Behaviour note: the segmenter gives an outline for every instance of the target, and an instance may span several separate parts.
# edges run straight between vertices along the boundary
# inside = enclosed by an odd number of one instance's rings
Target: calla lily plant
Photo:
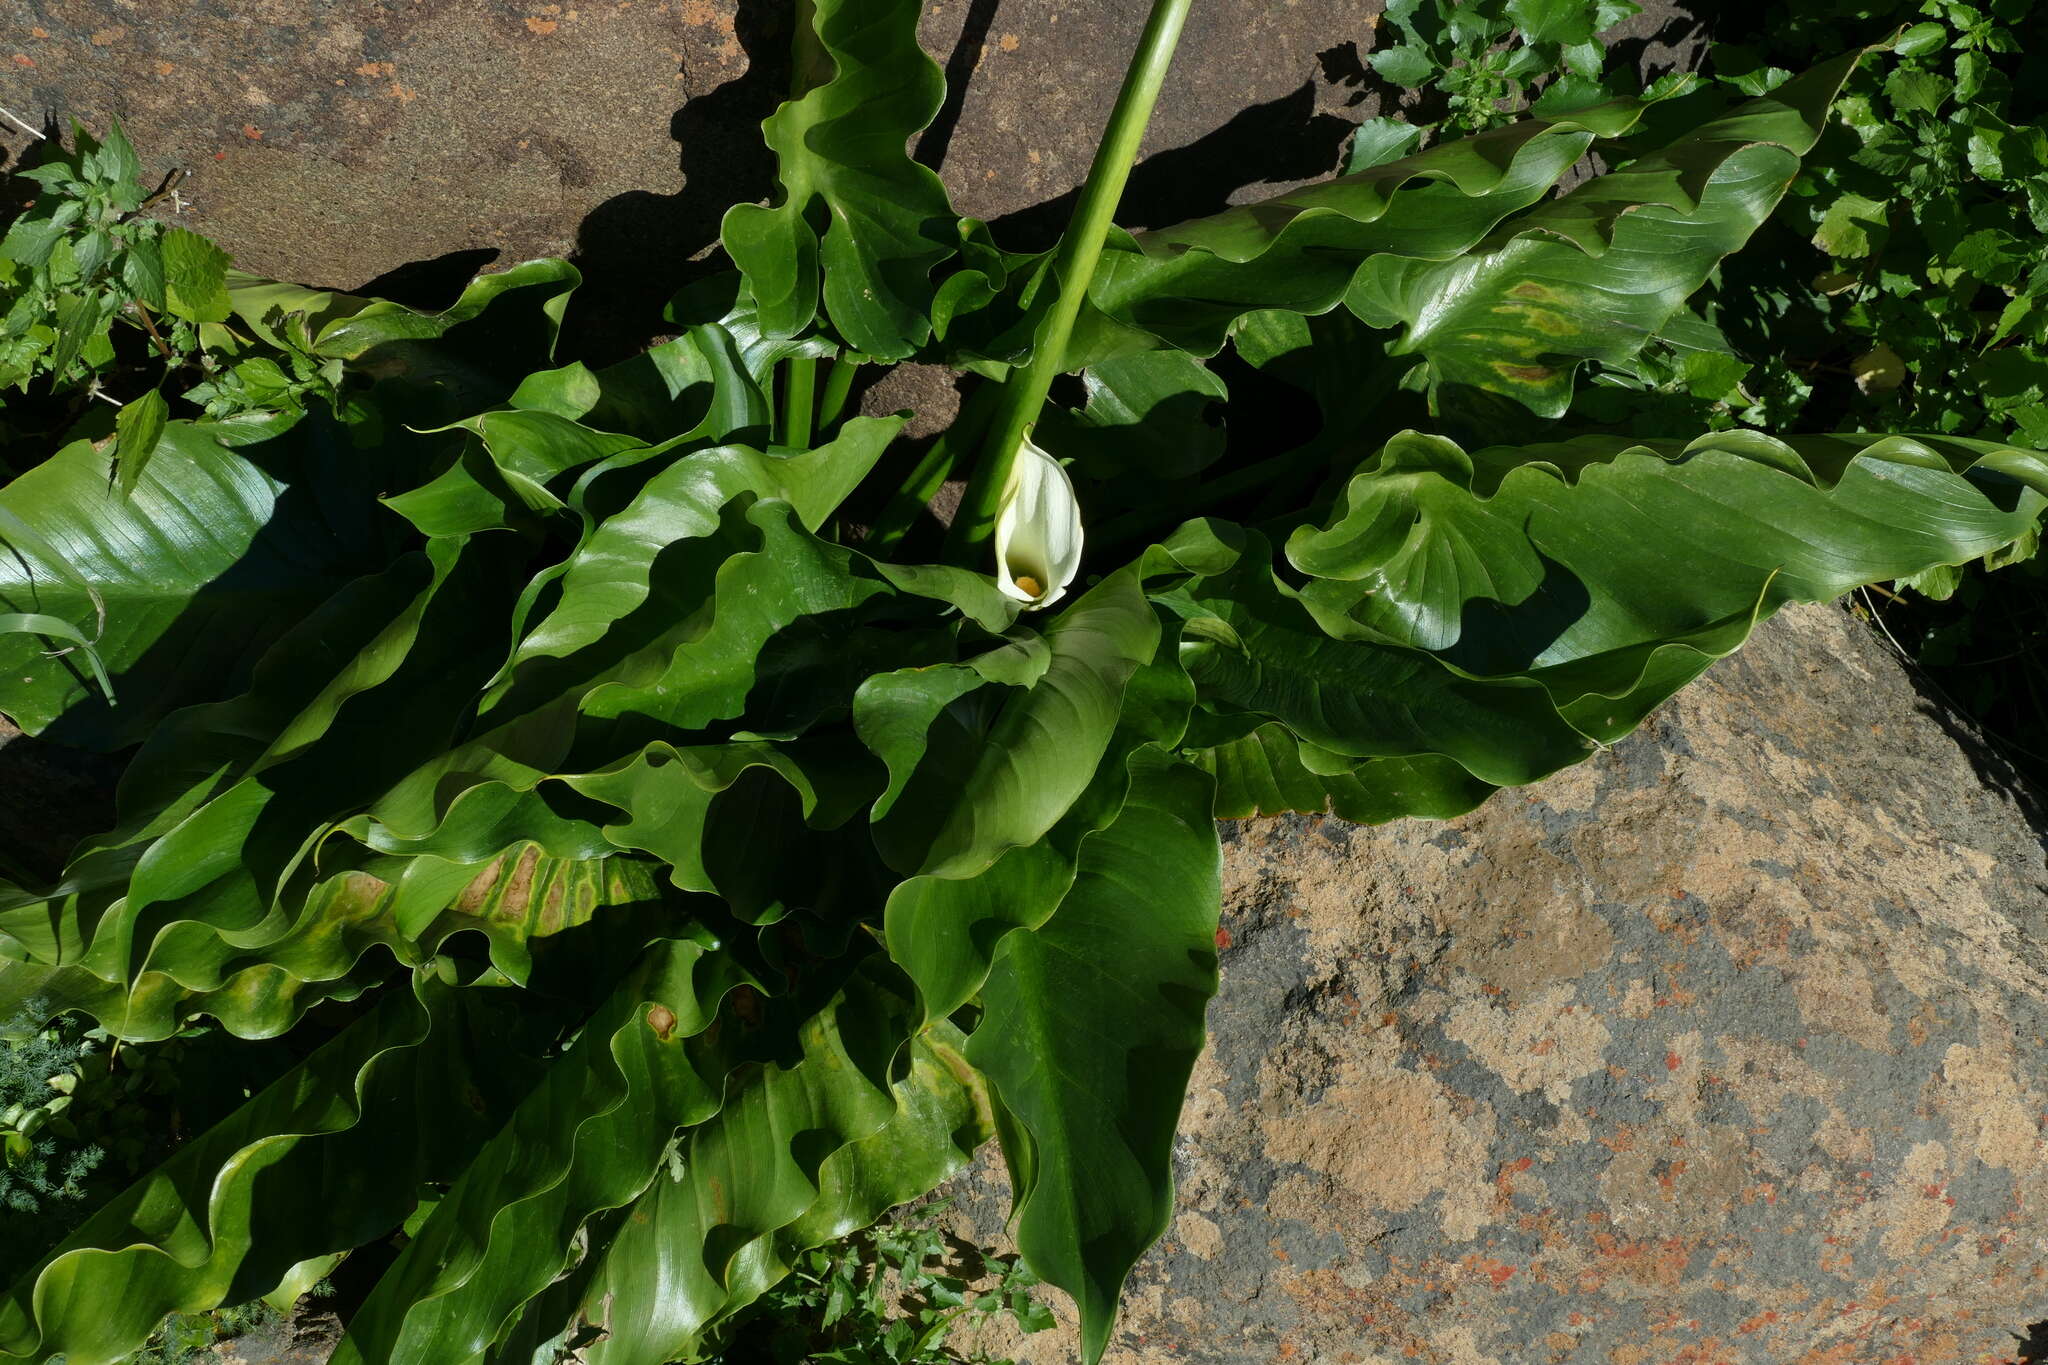
[[[1156,0],[1068,231],[1051,253],[1007,251],[908,150],[945,101],[945,75],[918,43],[925,0],[790,0],[797,88],[763,128],[780,170],[774,203],[733,205],[721,235],[728,257],[670,305],[675,336],[597,369],[548,350],[579,271],[545,260],[482,276],[442,313],[236,275],[197,233],[167,228],[160,262],[121,277],[135,307],[234,339],[239,373],[338,373],[330,395],[220,415],[218,376],[176,399],[199,416],[127,418],[44,437],[8,426],[0,488],[0,716],[29,736],[127,765],[109,821],[48,881],[0,847],[0,1013],[24,1037],[73,1012],[121,1040],[124,1066],[196,1028],[244,1098],[79,1222],[38,1225],[0,1290],[0,1362],[112,1365],[181,1313],[264,1297],[286,1304],[363,1247],[338,1365],[552,1361],[636,1365],[718,1358],[811,1252],[956,1176],[999,1131],[1023,1261],[1073,1300],[1075,1359],[1102,1359],[1131,1267],[1202,1193],[1174,1194],[1175,1136],[1227,948],[1219,817],[1450,818],[1611,746],[1783,605],[2033,548],[2048,510],[2048,453],[1945,435],[1575,432],[1574,376],[1623,379],[1651,341],[1733,345],[1681,301],[1777,209],[1859,53],[1742,100],[1666,108],[1663,88],[1425,145],[1413,128],[1377,164],[1197,221],[1128,234],[1113,219],[1191,0]],[[0,236],[0,366],[42,337],[5,336],[10,280],[73,275],[107,250],[97,220],[60,221],[42,166],[35,211]],[[910,462],[907,415],[853,411],[858,374],[905,362],[966,375],[957,416]],[[64,375],[112,278],[42,325]],[[113,143],[91,151],[140,203],[139,161]],[[158,374],[114,357],[109,382],[155,394]],[[1553,195],[1596,144],[1618,167]],[[965,483],[940,545],[944,487]],[[1089,497],[1089,584],[1076,479]],[[1078,372],[1080,409],[1051,393]]]

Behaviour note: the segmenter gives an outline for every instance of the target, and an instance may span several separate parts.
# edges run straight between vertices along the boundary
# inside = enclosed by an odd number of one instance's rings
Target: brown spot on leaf
[[[735,987],[730,996],[734,1012],[743,1023],[750,1027],[758,1025],[762,1017],[761,997],[755,989],[746,985]]]
[[[1554,376],[1555,371],[1551,367],[1534,365],[1524,365],[1503,361],[1493,362],[1493,368],[1505,378],[1518,382],[1533,384],[1545,382]]]
[[[664,1005],[657,1003],[649,1006],[646,1016],[647,1025],[660,1041],[666,1042],[670,1041],[679,1023],[678,1017],[673,1010]]]
[[[499,858],[486,865],[463,889],[456,898],[453,908],[460,913],[474,914],[481,909],[504,870],[504,859]]]
[[[357,871],[346,873],[328,897],[323,914],[330,920],[345,922],[359,922],[377,917],[385,908],[384,898],[390,890],[390,884],[369,874]]]
[[[539,845],[528,844],[521,850],[501,900],[502,912],[508,916],[523,919],[531,902],[533,891],[533,883],[540,854]]]

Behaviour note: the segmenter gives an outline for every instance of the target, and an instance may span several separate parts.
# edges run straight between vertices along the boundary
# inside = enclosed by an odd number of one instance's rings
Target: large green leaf
[[[747,441],[765,437],[771,421],[768,389],[772,382],[772,368],[752,366],[743,345],[745,340],[728,325],[728,320],[693,325],[686,334],[596,374],[597,400],[583,420],[602,429],[634,432],[653,442],[670,441],[682,432],[692,439]]]
[[[224,300],[234,315],[224,324],[208,324],[201,339],[230,355],[250,339],[269,347],[304,354],[337,378],[344,367],[377,382],[375,407],[386,421],[420,427],[441,425],[503,400],[529,372],[550,359],[569,296],[581,280],[579,272],[565,260],[539,259],[475,277],[451,306],[438,312],[229,272]]]
[[[1449,757],[1479,779],[1497,786],[1528,783],[1589,756],[1595,745],[1563,718],[1539,685],[1526,679],[1483,680],[1465,676],[1424,650],[1366,637],[1333,638],[1297,592],[1276,578],[1265,541],[1248,535],[1242,555],[1231,569],[1157,592],[1158,600],[1187,621],[1181,657],[1203,702],[1214,709],[1279,720],[1301,739],[1344,757],[1405,759],[1432,753]]]
[[[1182,635],[1179,618],[1167,618],[1149,630],[1154,654],[1127,668],[1103,749],[1073,743],[1082,733],[1059,697],[1034,703],[1019,687],[1043,688],[1053,680],[1053,649],[1026,638],[955,669],[913,669],[870,676],[854,703],[854,725],[864,742],[887,762],[892,781],[873,812],[886,815],[924,764],[931,746],[957,751],[932,765],[934,798],[946,795],[946,780],[976,748],[948,730],[970,736],[1015,709],[1030,715],[1028,759],[1072,781],[1086,762],[1093,770],[1043,836],[1008,847],[978,872],[913,875],[890,891],[882,926],[890,955],[916,984],[928,1020],[944,1018],[979,994],[998,946],[1009,934],[1042,926],[1072,885],[1084,844],[1118,816],[1138,765],[1158,748],[1202,742],[1188,734],[1195,690],[1181,661]],[[1237,561],[1237,548],[1212,524],[1190,524],[1102,587],[1127,575],[1179,585],[1189,578],[1226,573]],[[1086,610],[1096,631],[1114,617],[1097,615],[1110,600]],[[965,705],[965,713],[938,719],[942,711]],[[1080,615],[1094,593],[1066,611]],[[1142,622],[1134,613],[1123,621],[1127,631]],[[1076,645],[1101,645],[1091,635]]]
[[[225,275],[234,327],[273,349],[287,350],[298,340],[316,337],[323,328],[353,316],[371,303],[372,299],[335,290],[322,290],[287,282],[275,281],[231,268]],[[209,341],[232,340],[207,333],[202,335]]]
[[[1122,689],[1108,740],[1085,785],[1042,837],[1007,848],[983,869],[964,876],[929,874],[910,877],[891,890],[883,914],[883,931],[891,956],[914,981],[928,1019],[944,1018],[970,1001],[986,981],[997,946],[1013,931],[1035,929],[1051,915],[1073,884],[1083,846],[1122,812],[1135,765],[1156,748],[1181,743],[1194,700],[1193,687],[1178,660],[1178,623],[1168,622],[1158,631],[1155,654],[1132,670]],[[918,683],[919,672],[871,678],[856,704],[856,723],[866,741],[890,762],[893,783],[900,781],[901,763],[931,743],[975,751],[940,723],[917,735],[930,713],[923,706],[894,699],[889,734],[878,725],[887,713],[872,690],[880,683],[893,690]],[[938,773],[954,772],[958,756],[933,766]],[[1007,706],[1030,706],[1027,699],[1012,696]],[[999,704],[1005,692],[995,691],[990,700]],[[944,670],[922,670],[926,678]]]
[[[1674,317],[1721,259],[1741,246],[1773,210],[1827,122],[1831,102],[1860,54],[1852,53],[1819,67],[1682,135],[1668,146],[1590,180],[1506,225],[1477,253],[1436,261],[1380,257],[1367,263],[1346,295],[1349,307],[1373,326],[1405,329],[1395,352],[1423,355],[1439,407],[1453,412],[1473,405],[1472,393],[1503,396],[1545,417],[1561,417],[1570,403],[1573,374],[1586,359],[1625,360]]]
[[[33,635],[0,634],[0,709],[26,731],[78,747],[118,748],[138,741],[175,707],[232,692],[283,628],[360,574],[381,571],[394,553],[402,525],[362,496],[382,461],[352,448],[346,430],[316,415],[265,446],[229,450],[202,423],[170,422],[128,496],[116,492],[110,452],[76,441],[0,490],[0,541],[8,519],[33,527],[40,544],[8,544],[0,557],[0,610],[53,615],[83,628],[104,614],[93,648],[111,676],[118,705],[96,690],[76,655],[51,657]]]
[[[799,904],[829,913],[869,911],[872,854],[860,832],[836,838],[822,832],[838,829],[873,796],[872,766],[837,743],[826,750],[756,741],[680,748],[658,742],[608,771],[566,776],[561,780],[577,792],[618,808],[627,818],[604,827],[605,837],[621,847],[649,851],[669,864],[671,881],[682,890],[719,894],[733,914],[749,924],[777,921]]]
[[[1189,758],[1217,780],[1216,814],[1220,819],[1297,813],[1333,815],[1355,823],[1377,824],[1412,816],[1447,819],[1473,810],[1496,790],[1441,755],[1356,760],[1336,755],[1296,738],[1284,725],[1267,721],[1239,737],[1194,749]]]
[[[2037,453],[1954,438],[1853,436],[1777,439],[1733,431],[1682,444],[1591,437],[1544,446],[1466,452],[1443,438],[1404,432],[1358,471],[1325,528],[1297,531],[1287,552],[1310,582],[1299,592],[1278,581],[1255,537],[1234,566],[1154,588],[1159,601],[1188,622],[1182,656],[1211,715],[1187,739],[1219,781],[1227,814],[1320,809],[1367,821],[1468,810],[1490,787],[1531,782],[1628,733],[1661,701],[1746,640],[1758,622],[1787,602],[1828,600],[1860,584],[1977,558],[2030,532],[2048,508],[2048,463]]]
[[[519,1043],[539,1010],[501,990],[456,990],[430,975],[420,978],[416,993],[396,993],[210,1131],[181,1147],[168,1161],[96,1213],[0,1299],[0,1351],[7,1359],[46,1360],[59,1353],[72,1365],[112,1365],[142,1345],[168,1311],[197,1312],[265,1294],[305,1260],[356,1247],[391,1230],[411,1210],[423,1182],[452,1179],[530,1087],[537,1070]]]
[[[1126,803],[1114,822],[1085,843],[1074,883],[1044,926],[1003,937],[982,995],[985,1014],[968,1043],[968,1058],[983,1071],[1011,1120],[1004,1133],[1016,1200],[1015,1223],[1018,1246],[1036,1273],[1072,1294],[1081,1310],[1083,1358],[1091,1363],[1103,1353],[1124,1279],[1137,1259],[1168,1224],[1172,1205],[1171,1147],[1189,1074],[1203,1046],[1205,1008],[1217,984],[1215,947],[1221,871],[1209,775],[1156,753],[1138,764]]]
[[[313,857],[321,842],[427,751],[446,744],[502,648],[479,650],[511,591],[503,558],[489,549],[436,541],[428,556],[407,556],[386,575],[351,586],[281,641],[257,670],[250,691],[236,700],[183,711],[163,725],[131,766],[121,792],[121,825],[83,845],[57,886],[0,900],[0,920],[13,955],[58,968],[64,1002],[93,1010],[107,1025],[157,1037],[177,1025],[173,1012],[189,990],[234,1029],[266,1034],[326,994],[351,995],[365,980],[355,965],[371,940],[424,934],[494,857],[526,838],[543,844],[553,856],[583,860],[614,852],[592,825],[574,841],[536,821],[497,820],[489,842],[428,849],[471,868],[442,867],[426,882],[414,876],[391,906],[376,896],[308,894],[319,880]],[[500,922],[495,945],[514,976],[523,964],[523,940]]]
[[[1154,657],[1160,627],[1133,571],[1110,576],[1060,613],[1044,635],[1050,653],[1041,675],[1027,687],[1003,689],[989,708],[956,707],[931,712],[946,737],[931,743],[889,811],[874,827],[883,858],[901,872],[956,879],[980,873],[1007,849],[1037,843],[1086,789],[1111,742],[1123,708],[1125,687],[1138,668]],[[868,693],[868,719],[855,722],[875,734],[884,697]],[[885,700],[890,709],[906,703],[893,695]],[[908,704],[921,708],[929,703],[913,697]]]
[[[547,258],[527,261],[509,269],[478,275],[446,310],[429,313],[386,300],[374,300],[355,313],[326,322],[315,335],[316,354],[353,361],[362,360],[378,348],[401,342],[439,340],[462,324],[476,320],[502,298],[517,291],[531,291],[520,298],[535,310],[534,334],[539,340],[538,355],[522,354],[513,318],[501,310],[492,311],[493,349],[526,362],[549,353],[570,293],[580,282],[580,273],[565,260]]]
[[[1457,258],[1508,217],[1539,202],[1599,137],[1618,137],[1633,128],[1649,106],[1644,100],[1620,100],[1553,120],[1528,119],[1193,222],[1138,235],[1113,233],[1089,290],[1097,316],[1078,327],[1067,361],[1073,368],[1120,352],[1164,344],[1207,356],[1219,349],[1232,322],[1246,313],[1266,308],[1313,314],[1328,311],[1342,300],[1364,261],[1382,255],[1433,261]]]
[[[513,1351],[524,1349],[527,1336],[604,1333],[585,1349],[591,1365],[695,1358],[707,1332],[782,1278],[797,1253],[867,1225],[891,1207],[923,1194],[965,1166],[991,1129],[980,1078],[961,1060],[957,1032],[944,1024],[909,1042],[909,1072],[891,1084],[874,1072],[879,1042],[904,1028],[905,1002],[857,976],[841,999],[803,1025],[794,1063],[768,1063],[736,1072],[720,1114],[686,1135],[602,1251],[594,1250],[537,1322],[512,1338]]]
[[[1481,450],[1470,456],[1444,439],[1404,432],[1354,476],[1327,528],[1297,531],[1287,557],[1314,580],[1302,597],[1320,620],[1340,633],[1433,649],[1468,672],[1489,674],[1574,668],[1582,680],[1591,660],[1681,637],[1721,621],[1797,600],[1826,600],[1864,583],[1975,559],[2027,533],[2048,505],[2048,457],[1983,441],[1865,435],[1776,439],[1752,432],[1727,432],[1679,443],[1588,437],[1552,445]]]
[[[537,844],[524,842],[482,863],[457,863],[427,856],[403,860],[388,882],[367,871],[343,871],[318,883],[284,920],[282,931],[224,936],[203,923],[185,920],[168,926],[151,946],[148,963],[131,978],[110,981],[79,965],[10,964],[0,968],[0,1018],[29,1013],[40,1020],[66,1010],[82,1010],[124,1041],[168,1038],[200,1016],[213,1016],[238,1037],[261,1038],[283,1034],[321,1001],[352,999],[403,969],[423,965],[454,935],[473,930],[488,939],[492,959],[510,979],[525,982],[535,941],[576,927],[607,911],[653,903],[659,896],[654,868],[640,859],[583,860],[548,857]]]
[[[679,542],[710,536],[720,526],[720,511],[745,493],[789,501],[806,530],[816,530],[880,457],[903,423],[901,419],[856,418],[831,442],[801,454],[771,455],[733,445],[684,455],[643,480],[626,506],[594,525],[560,571],[560,592],[551,610],[521,642],[507,671],[515,675],[543,660],[568,658],[603,638],[614,626],[643,605],[654,591],[657,560],[666,553],[674,557]],[[721,555],[687,579],[714,571]],[[689,608],[672,601],[671,609],[685,615]],[[702,601],[701,582],[693,595]]]
[[[1079,413],[1049,406],[1032,439],[1059,458],[1072,461],[1071,474],[1085,483],[1098,484],[1119,479],[1114,505],[1143,504],[1163,481],[1188,479],[1216,461],[1225,451],[1225,431],[1216,416],[1229,394],[1219,375],[1185,352],[1162,350],[1119,357],[1091,366],[1083,377],[1088,401]],[[1089,497],[1086,506],[1100,506],[1109,499]]]
[[[515,409],[485,413],[455,424],[478,438],[464,445],[458,460],[422,486],[382,500],[427,536],[452,536],[506,528],[532,521],[531,514],[564,510],[565,500],[556,491],[572,475],[645,445],[638,438],[593,430],[553,412]]]
[[[438,340],[458,326],[477,319],[499,299],[516,291],[533,291],[522,298],[536,309],[545,328],[546,346],[530,360],[544,358],[571,291],[580,283],[580,273],[564,259],[534,259],[502,271],[477,275],[449,308],[431,313],[387,300],[275,281],[238,271],[227,271],[226,281],[231,310],[243,330],[272,348],[288,350],[310,340],[310,353],[323,359],[360,360],[378,347],[399,343]],[[508,315],[498,314],[495,319],[502,324]],[[501,335],[501,346],[512,339]]]
[[[734,1028],[710,1031],[725,994],[751,980],[706,934],[655,943],[496,1134],[480,1148],[349,1323],[349,1334],[334,1357],[338,1365],[434,1358],[461,1361],[482,1352],[566,1265],[573,1236],[592,1215],[630,1203],[646,1188],[676,1127],[699,1124],[722,1107],[727,1074],[744,1053],[744,1033]]]
[[[944,99],[944,79],[916,42],[921,0],[816,0],[798,11],[811,13],[816,49],[831,76],[781,107],[762,127],[778,159],[781,193],[774,207],[736,205],[725,217],[722,236],[727,250],[746,275],[764,334],[791,337],[812,324],[821,296],[831,324],[852,350],[883,359],[905,358],[928,337],[933,268],[953,252],[954,218],[938,175],[909,158],[907,140],[931,121]],[[811,224],[820,200],[827,223],[822,239]]]
[[[887,604],[892,595],[880,578],[868,576],[859,557],[802,530],[789,504],[771,500],[754,504],[743,517],[759,542],[729,556],[716,572],[712,612],[678,643],[657,675],[640,684],[618,679],[591,690],[580,706],[589,729],[602,731],[614,750],[740,718],[751,711],[751,728],[775,734],[799,732],[822,711],[844,710],[845,697],[824,689],[810,662],[831,670],[836,650],[860,662],[865,651],[842,637],[874,606]],[[779,647],[800,631],[810,637],[794,664],[783,658]],[[778,675],[793,670],[797,674],[794,687]]]

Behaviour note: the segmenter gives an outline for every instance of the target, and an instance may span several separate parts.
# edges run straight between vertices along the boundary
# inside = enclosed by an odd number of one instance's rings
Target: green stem
[[[879,513],[862,546],[871,556],[888,557],[916,525],[920,516],[952,472],[962,452],[972,447],[987,429],[986,412],[971,396],[952,425],[941,434]]]
[[[971,564],[991,536],[1001,497],[1020,447],[1041,412],[1053,381],[1063,368],[1068,343],[1168,69],[1192,0],[1156,0],[1054,263],[1055,299],[1036,336],[1031,361],[1005,383],[1004,400],[949,535],[949,560]]]
[[[812,437],[816,372],[814,357],[790,357],[782,366],[782,409],[770,438],[796,449],[809,449]],[[789,100],[799,100],[832,78],[833,65],[817,32],[816,0],[794,0]]]
[[[139,298],[131,301],[137,317],[150,338],[164,359],[175,367],[177,359],[158,329],[145,303]]]
[[[916,1360],[930,1350],[935,1342],[943,1342],[950,1331],[955,1320],[968,1311],[968,1306],[964,1305],[950,1310],[936,1320],[915,1340],[912,1351],[906,1354],[907,1359]]]
[[[872,556],[886,558],[916,523],[916,519],[946,480],[957,458],[957,448],[942,435],[925,454],[899,491],[884,508],[863,542],[863,549]]]
[[[781,438],[783,444],[795,449],[809,449],[812,439],[816,370],[816,358],[804,356],[792,356],[784,364],[784,398]]]
[[[824,387],[817,420],[820,429],[828,428],[839,420],[844,411],[855,379],[866,357],[850,352],[842,352],[833,362]]]

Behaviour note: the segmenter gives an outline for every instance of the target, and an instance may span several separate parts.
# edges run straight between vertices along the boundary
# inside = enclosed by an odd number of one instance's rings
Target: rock
[[[1629,739],[1586,765],[1452,821],[1364,829],[1313,817],[1244,822],[1227,829],[1222,993],[1211,1009],[1212,1047],[1194,1075],[1176,1158],[1179,1209],[1169,1234],[1133,1275],[1110,1361],[1640,1365],[2002,1362],[2048,1306],[2048,949],[2048,880],[2038,822],[1981,774],[1869,631],[1836,607],[1787,612]],[[955,1185],[957,1232],[1001,1246],[1007,1193],[994,1155]],[[1062,1330],[990,1345],[1025,1362],[1071,1361],[1075,1341]]]
[[[481,264],[568,254],[589,278],[569,321],[571,353],[613,359],[660,329],[659,309],[713,244],[726,207],[770,195],[774,166],[757,127],[788,90],[788,0],[454,0],[397,6],[385,0],[248,0],[229,6],[150,6],[139,0],[71,0],[0,36],[0,60],[11,72],[7,106],[31,122],[123,119],[152,176],[184,167],[185,224],[220,241],[244,270],[438,306]],[[1353,123],[1379,110],[1380,88],[1360,59],[1376,42],[1379,5],[1348,0],[1207,1],[1195,7],[1119,220],[1138,228],[1179,221],[1331,172]],[[1049,0],[930,0],[919,36],[948,72],[954,93],[916,150],[941,171],[961,212],[995,220],[1007,245],[1047,244],[1065,224],[1148,6]],[[1623,54],[1654,70],[1691,59],[1700,26],[1664,0],[1629,24]],[[20,153],[29,138],[0,119],[0,146]]]
[[[211,1357],[222,1365],[327,1365],[344,1335],[341,1323],[332,1313],[295,1311],[290,1316],[274,1318],[212,1348]]]
[[[583,0],[507,5],[471,0],[397,7],[380,0],[273,0],[157,13],[133,0],[77,0],[0,39],[15,78],[9,107],[32,121],[122,117],[153,175],[186,167],[187,225],[220,241],[243,268],[275,277],[389,293],[410,283],[448,292],[495,252],[501,265],[540,255],[571,255],[591,278],[579,308],[586,345],[615,354],[641,338],[603,314],[625,311],[644,333],[715,236],[726,207],[770,195],[774,166],[758,128],[788,89],[788,0]],[[936,0],[926,7],[920,37],[951,74],[956,93],[920,144],[920,156],[941,168],[962,212],[1008,220],[1004,239],[1024,246],[1051,239],[1065,223],[1146,8],[1049,0]],[[1342,44],[1369,46],[1376,9],[1341,0],[1290,0],[1289,5],[1199,6],[1126,206],[1127,223],[1170,222],[1332,170],[1352,123],[1375,107],[1356,59],[1341,59]],[[447,269],[391,279],[390,272],[439,258]]]
[[[727,204],[767,196],[773,167],[757,127],[787,89],[787,0],[587,0],[509,5],[472,0],[396,7],[381,0],[257,0],[227,8],[153,12],[132,0],[79,0],[9,34],[0,56],[10,62],[29,117],[123,118],[153,167],[189,167],[190,224],[226,244],[248,268],[289,278],[355,285],[411,261],[481,247],[500,247],[509,259],[607,246],[597,239],[625,224],[681,235],[648,247],[684,257],[710,243]],[[943,167],[963,211],[992,218],[1028,209],[1078,186],[1145,16],[1145,5],[1076,6],[1063,0],[940,0],[927,6],[921,36],[959,87],[922,155]],[[1143,197],[1177,218],[1176,196],[1198,211],[1237,187],[1219,176],[1283,182],[1327,173],[1350,122],[1329,115],[1353,102],[1364,78],[1316,56],[1348,42],[1369,46],[1376,9],[1338,0],[1301,0],[1284,6],[1198,6],[1147,150],[1169,149],[1224,135],[1240,154],[1221,165],[1214,145],[1155,167]]]

